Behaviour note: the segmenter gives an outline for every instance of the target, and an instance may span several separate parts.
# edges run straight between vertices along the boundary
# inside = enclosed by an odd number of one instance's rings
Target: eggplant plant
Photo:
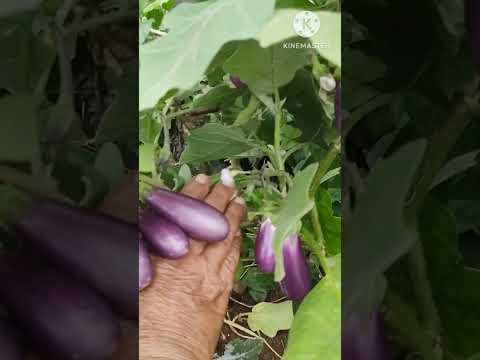
[[[179,194],[179,190],[196,174],[207,173],[211,183],[234,181],[238,194],[246,200],[248,211],[242,230],[244,234],[240,264],[237,269],[235,288],[246,290],[249,304],[255,307],[248,316],[253,328],[267,334],[276,334],[282,342],[286,334],[276,331],[290,329],[288,347],[272,350],[289,359],[301,359],[312,353],[330,353],[336,360],[340,355],[340,315],[338,257],[340,250],[340,136],[335,117],[335,100],[339,101],[340,65],[340,18],[338,1],[318,2],[298,1],[285,10],[281,1],[225,0],[180,4],[172,8],[167,3],[148,3],[140,12],[143,34],[140,46],[140,86],[139,113],[140,135],[140,202],[143,208],[151,209],[160,217],[179,227],[190,237],[212,242],[223,241],[229,232],[228,223],[223,215],[203,203]],[[304,11],[328,28],[328,37],[323,39],[313,34],[309,39],[300,37],[293,26],[296,16]],[[223,344],[237,355],[244,352],[255,353],[254,359],[266,359],[275,356],[263,343],[258,336],[253,340]],[[298,313],[314,313],[313,317],[305,322],[303,314],[292,324],[293,303],[299,306]],[[143,233],[155,252],[157,242],[152,235],[156,231],[145,229]],[[275,323],[273,315],[286,320],[272,330],[266,323]],[[301,336],[307,332],[320,338],[310,343]],[[276,307],[273,303],[283,297],[289,300]],[[322,40],[330,43],[328,49],[318,45]],[[322,322],[326,313],[330,314],[328,325]],[[326,307],[322,306],[323,299],[333,300]],[[266,322],[258,322],[257,316],[266,316]],[[189,31],[182,30],[186,21],[190,24]],[[238,300],[242,291],[231,295]],[[268,314],[267,309],[283,309]],[[152,230],[157,223],[151,218]]]

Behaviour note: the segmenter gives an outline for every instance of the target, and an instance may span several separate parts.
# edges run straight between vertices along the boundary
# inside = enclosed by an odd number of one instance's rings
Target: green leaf
[[[225,345],[225,350],[222,356],[215,355],[213,360],[258,360],[259,357],[263,349],[263,341],[260,339],[236,339]]]
[[[280,90],[281,96],[287,99],[284,107],[293,115],[296,127],[302,131],[302,140],[312,142],[319,144],[324,144],[323,136],[329,126],[327,116],[324,110],[318,95],[318,89],[317,89],[311,72],[305,69],[301,69],[295,75],[293,81]]]
[[[432,184],[431,188],[433,188],[452,177],[461,173],[477,164],[476,158],[480,154],[480,150],[476,150],[460,156],[454,158],[444,165],[435,178]]]
[[[295,176],[292,186],[287,197],[282,204],[279,210],[272,219],[274,224],[277,228],[273,242],[273,246],[276,260],[275,275],[275,280],[278,281],[282,280],[285,274],[284,271],[282,250],[284,238],[294,230],[299,221],[313,208],[314,202],[309,193],[312,182],[318,167],[317,163],[309,166]]]
[[[272,94],[278,88],[287,84],[292,80],[297,70],[308,64],[308,52],[304,49],[293,50],[291,49],[285,49],[281,43],[267,48],[263,48],[255,41],[249,41],[242,43],[232,57],[225,62],[224,66],[224,70],[229,73],[239,76],[254,92]]]
[[[229,128],[220,124],[214,123],[210,123],[200,128],[194,129],[188,139],[187,147],[182,154],[180,161],[184,163],[198,163],[222,159],[238,155],[258,147],[258,145],[247,139],[241,130],[237,128]]]
[[[36,101],[34,97],[27,95],[16,95],[12,96],[8,96],[0,100],[0,112],[2,115],[0,122],[0,161],[23,162],[29,162],[38,165],[39,163],[40,149],[39,138],[36,130],[38,126]]]
[[[112,143],[105,143],[100,149],[97,154],[95,161],[95,169],[100,173],[105,176],[109,183],[110,189],[112,189],[117,186],[124,176],[125,170],[122,154],[118,147]]]
[[[256,304],[252,310],[252,312],[248,314],[247,322],[251,330],[255,331],[259,331],[272,338],[276,336],[278,331],[285,330],[289,330],[292,324],[294,316],[293,313],[293,305],[292,301],[285,301],[280,303],[268,303],[264,302]]]
[[[273,278],[272,274],[264,273],[258,270],[255,266],[254,268],[249,268],[247,272],[244,277],[240,280],[241,284],[245,285],[249,288],[249,293],[256,302],[260,302],[265,301],[270,291],[274,289],[276,285]]]
[[[111,105],[102,118],[94,141],[99,144],[116,141],[136,146],[138,137],[138,122],[137,101],[136,97],[132,96],[132,89],[137,89],[138,85],[138,63],[130,63],[126,69],[126,74],[121,78],[116,80],[117,83],[116,88],[115,97]]]
[[[328,254],[332,256],[338,254],[341,250],[341,218],[333,215],[332,200],[328,192],[324,189],[320,188],[315,195],[316,199],[316,204],[323,233],[325,242],[325,246]]]
[[[230,105],[234,103],[235,99],[246,92],[241,89],[231,88],[228,86],[223,84],[213,88],[207,93],[195,99],[192,105],[192,108],[197,109],[199,108],[204,109],[219,108],[223,108]]]
[[[283,360],[340,360],[341,343],[341,278],[340,273],[341,265],[340,256],[328,259],[332,266],[327,276],[322,279],[304,300],[296,314],[293,324],[289,334],[289,339]]]
[[[371,305],[362,303],[365,296],[365,284],[371,284],[394,262],[409,250],[418,238],[416,229],[406,222],[404,211],[405,203],[415,175],[424,153],[426,145],[425,141],[419,140],[404,146],[393,155],[377,164],[366,181],[366,189],[358,195],[357,204],[348,222],[344,222],[342,243],[343,265],[343,270],[348,276],[344,277],[344,303],[341,310],[348,316],[354,309],[363,310]]]
[[[209,65],[223,45],[234,40],[246,40],[254,37],[273,14],[275,0],[242,0],[225,0],[219,1],[211,0],[193,4],[183,4],[174,8],[171,12],[166,15],[162,25],[170,30],[168,35],[140,46],[140,109],[150,108],[171,89],[187,90],[196,84],[202,77]]]
[[[139,171],[145,173],[155,173],[155,152],[157,148],[155,144],[141,144],[139,147]]]
[[[320,29],[314,36],[309,39],[312,44],[319,44],[323,46],[316,47],[316,51],[324,58],[340,68],[341,66],[341,14],[332,12],[319,11],[315,13],[320,20]],[[299,13],[299,10],[287,9],[277,11],[269,23],[263,28],[261,33],[257,37],[262,47],[268,47],[286,40],[295,38],[297,35],[294,30],[293,25],[295,16]]]
[[[480,321],[480,313],[477,309],[480,302],[480,271],[467,268],[462,264],[456,231],[455,220],[451,212],[438,202],[431,199],[425,206],[421,214],[420,229],[420,235],[424,248],[424,253],[427,260],[428,275],[432,288],[434,298],[441,320],[443,338],[447,349],[458,358],[465,358],[478,353],[478,337],[471,335],[478,333],[478,325]]]

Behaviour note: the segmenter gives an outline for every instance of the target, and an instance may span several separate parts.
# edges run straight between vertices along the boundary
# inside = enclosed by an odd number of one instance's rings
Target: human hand
[[[215,350],[228,304],[229,296],[233,286],[235,269],[239,260],[241,243],[240,224],[244,216],[246,208],[244,200],[237,197],[232,200],[235,194],[235,188],[218,183],[209,193],[209,178],[200,174],[183,188],[182,193],[204,201],[224,213],[230,224],[230,233],[224,241],[213,243],[192,239],[189,254],[178,260],[170,260],[158,258],[153,259],[155,278],[152,284],[140,294],[140,359],[145,360],[155,359],[172,360],[210,360]]]

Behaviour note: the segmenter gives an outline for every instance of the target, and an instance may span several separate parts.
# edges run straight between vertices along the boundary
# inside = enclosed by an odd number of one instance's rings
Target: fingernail
[[[221,171],[221,180],[222,184],[228,187],[235,187],[235,182],[233,177],[230,172],[228,168],[226,168]]]
[[[200,174],[195,177],[195,181],[200,184],[205,184],[207,183],[209,179],[207,175],[203,174]]]
[[[240,205],[245,205],[245,201],[244,199],[240,197],[236,197],[234,200],[234,202]]]

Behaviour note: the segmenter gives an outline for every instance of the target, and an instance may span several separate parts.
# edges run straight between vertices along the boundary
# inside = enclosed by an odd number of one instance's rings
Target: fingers
[[[183,194],[197,199],[202,200],[207,196],[209,189],[209,180],[208,176],[203,174],[199,174],[193,179],[184,186],[181,192]]]
[[[234,243],[239,234],[240,225],[246,213],[246,206],[245,202],[242,198],[238,197],[228,204],[225,214],[230,225],[230,232],[227,238],[223,241],[211,244],[205,248],[204,253],[210,263],[217,268],[221,268],[227,256],[231,251]]]
[[[235,187],[231,186],[227,186],[219,182],[213,189],[210,193],[205,199],[205,202],[220,211],[224,212],[230,202],[236,191]]]

